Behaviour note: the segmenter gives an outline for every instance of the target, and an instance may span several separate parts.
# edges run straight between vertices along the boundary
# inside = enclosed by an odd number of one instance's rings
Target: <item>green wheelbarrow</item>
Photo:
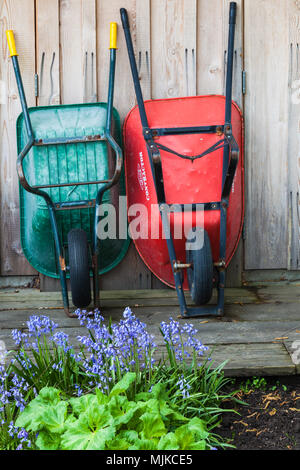
[[[76,318],[76,314],[70,312],[67,284],[67,278],[70,278],[72,301],[76,308],[88,307],[92,299],[91,276],[93,277],[93,293],[95,309],[99,307],[99,276],[115,267],[125,257],[129,244],[128,230],[123,238],[99,237],[99,224],[104,215],[102,210],[105,204],[111,204],[115,209],[117,221],[120,196],[125,196],[120,118],[113,105],[116,53],[117,23],[111,23],[110,36],[110,62],[108,103],[99,103],[28,108],[19,67],[13,31],[7,31],[9,50],[14,68],[22,108],[22,112],[17,121],[17,142],[18,150],[17,169],[20,185],[20,220],[22,249],[29,263],[39,272],[47,276],[60,279],[64,309],[67,316]]]

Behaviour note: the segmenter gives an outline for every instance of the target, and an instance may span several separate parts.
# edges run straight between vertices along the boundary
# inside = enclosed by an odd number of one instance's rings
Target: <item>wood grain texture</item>
[[[16,141],[16,120],[21,110],[17,87],[12,64],[8,54],[8,50],[5,33],[6,29],[13,29],[15,33],[16,46],[19,54],[19,61],[28,105],[33,107],[36,103],[34,89],[35,59],[35,31],[34,4],[33,0],[1,0],[0,5],[1,46],[1,57],[0,72],[4,90],[1,108],[0,126],[1,130],[0,147],[0,183],[1,199],[0,208],[1,226],[0,230],[1,250],[1,274],[6,276],[20,274],[24,275],[36,273],[26,260],[21,249],[20,238],[18,180],[16,169],[17,150]]]
[[[213,367],[224,362],[224,357],[228,361],[224,369],[225,375],[238,376],[255,376],[299,374],[300,368],[294,364],[292,357],[294,351],[293,342],[299,340],[299,334],[296,303],[285,305],[286,297],[297,299],[300,290],[289,286],[278,295],[278,290],[269,290],[270,302],[267,306],[262,301],[255,305],[256,294],[246,289],[226,289],[226,317],[222,319],[192,319],[193,324],[197,331],[196,336],[203,344],[209,348],[206,354],[213,360]],[[78,320],[68,318],[63,312],[59,293],[50,294],[40,293],[35,289],[25,289],[18,292],[8,290],[0,292],[0,340],[2,344],[2,350],[17,350],[11,336],[11,328],[24,329],[33,309],[37,309],[42,305],[46,306],[40,312],[59,325],[58,330],[67,333],[71,344],[78,350],[78,336],[86,333],[84,328],[80,326]],[[103,307],[101,310],[106,322],[118,323],[122,317],[125,305],[130,305],[137,318],[146,324],[148,333],[152,335],[157,346],[154,357],[166,357],[166,350],[159,328],[161,322],[178,313],[174,291],[124,291],[102,292]],[[177,319],[182,326],[187,319]],[[280,306],[277,298],[280,298],[284,307]],[[239,305],[244,302],[244,309]],[[257,308],[262,315],[258,316]],[[256,293],[260,296],[260,288]]]
[[[152,95],[151,82],[152,59],[151,50],[151,0],[140,0],[136,2],[136,56],[139,74],[144,100],[151,99]]]
[[[205,0],[198,1],[198,10],[197,14],[198,18],[197,58],[198,65],[197,70],[197,91],[199,95],[214,94],[224,94],[225,76],[224,62],[225,58],[224,29],[224,0],[211,0],[208,2]]]
[[[60,0],[60,35],[61,57],[61,91],[63,104],[68,104],[95,101],[97,97],[96,70],[97,69],[96,60],[96,5],[95,0]]]
[[[300,6],[299,2],[293,0],[289,2],[289,43],[290,47],[289,66],[289,112],[288,141],[289,149],[288,153],[289,181],[289,219],[288,270],[300,270],[300,169]]]
[[[60,78],[59,23],[59,0],[53,0],[50,2],[47,0],[36,0],[36,58],[37,64],[36,68],[39,79],[38,97],[37,102],[39,106],[47,106],[60,104]]]
[[[289,39],[287,2],[280,0],[245,0],[245,65],[247,72],[247,91],[245,103],[246,129],[246,154],[247,192],[245,257],[246,269],[287,269],[288,213],[288,177],[287,173],[288,135],[288,43]],[[255,24],[255,34],[253,29]]]
[[[185,2],[178,0],[169,1],[167,0],[152,0],[151,21],[152,32],[151,37],[152,61],[152,90],[153,98],[171,98],[185,96],[186,92],[185,79],[185,71],[184,20]]]

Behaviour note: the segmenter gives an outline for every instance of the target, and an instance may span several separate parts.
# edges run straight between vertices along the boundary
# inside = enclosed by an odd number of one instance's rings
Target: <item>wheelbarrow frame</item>
[[[116,35],[117,23],[111,23],[110,50],[110,62],[106,125],[102,135],[86,135],[71,137],[40,139],[35,138],[28,108],[15,45],[13,33],[11,30],[7,31],[7,37],[22,109],[28,141],[17,157],[17,172],[20,183],[25,190],[43,198],[48,210],[51,227],[53,234],[61,287],[64,310],[68,317],[74,318],[78,316],[70,312],[66,275],[68,269],[64,254],[64,248],[59,233],[56,215],[56,211],[63,210],[81,209],[94,207],[95,211],[94,224],[94,230],[92,236],[92,262],[94,302],[95,308],[99,308],[99,275],[98,268],[99,240],[97,234],[97,226],[99,221],[98,210],[101,205],[104,193],[118,183],[121,175],[123,163],[123,154],[122,150],[112,135],[112,120],[115,76],[116,56]],[[63,144],[78,144],[95,142],[106,141],[115,153],[116,157],[115,170],[111,179],[79,182],[70,182],[32,186],[27,179],[23,167],[24,160],[32,148]],[[52,199],[45,189],[67,187],[74,187],[82,185],[99,185],[103,185],[98,191],[95,199],[54,203]]]
[[[172,128],[153,128],[149,127],[132,41],[127,12],[123,7],[120,11],[121,18],[127,46],[128,54],[135,91],[142,127],[143,134],[149,159],[158,202],[161,219],[165,234],[169,234],[166,238],[167,246],[182,317],[224,316],[224,294],[226,275],[226,266],[227,212],[229,205],[229,198],[239,160],[240,150],[232,131],[232,91],[233,75],[234,43],[237,5],[234,1],[230,3],[228,50],[226,85],[225,116],[225,124],[210,126],[182,127]],[[163,148],[155,142],[155,138],[159,136],[193,134],[210,134],[212,133],[223,137],[219,142],[207,150],[205,154],[211,153],[224,146],[223,161],[222,188],[221,200],[210,203],[204,205],[204,211],[213,210],[220,210],[220,233],[219,260],[214,264],[220,274],[217,287],[218,297],[216,305],[211,305],[188,307],[186,301],[183,287],[182,270],[187,268],[187,265],[178,263],[174,247],[174,242],[169,229],[169,223],[167,217],[162,216],[167,204],[165,196],[160,148],[169,152],[171,149]],[[197,211],[197,204],[192,204],[192,212]]]

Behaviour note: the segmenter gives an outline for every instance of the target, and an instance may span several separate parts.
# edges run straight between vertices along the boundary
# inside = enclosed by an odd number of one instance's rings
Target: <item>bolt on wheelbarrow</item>
[[[226,270],[238,245],[242,230],[244,210],[243,147],[243,119],[240,109],[232,100],[232,93],[235,27],[237,6],[235,2],[230,2],[229,33],[227,60],[226,96],[212,95],[144,101],[142,94],[126,8],[120,10],[137,101],[137,106],[130,111],[124,123],[123,134],[128,208],[137,203],[146,207],[143,220],[144,232],[133,240],[142,259],[156,277],[177,291],[181,315],[185,317],[220,316],[224,314],[224,294]],[[218,289],[217,303],[211,302],[214,288]],[[191,303],[186,300],[185,291],[190,291]],[[129,213],[130,226],[132,221]]]
[[[92,103],[28,108],[19,67],[13,31],[6,31],[11,59],[13,64],[22,108],[22,112],[17,121],[17,139],[18,149],[17,170],[19,178],[21,241],[23,251],[30,264],[39,272],[47,276],[60,279],[64,309],[66,314],[71,317],[77,316],[70,311],[67,283],[69,277],[74,307],[81,308],[88,307],[92,299],[91,277],[93,277],[93,298],[95,307],[99,308],[99,276],[115,267],[126,254],[129,244],[129,237],[121,239],[99,239],[97,231],[101,215],[100,206],[105,203],[113,204],[118,212],[118,197],[125,194],[120,118],[113,105],[117,39],[117,23],[110,23],[110,63],[108,99],[107,103]]]

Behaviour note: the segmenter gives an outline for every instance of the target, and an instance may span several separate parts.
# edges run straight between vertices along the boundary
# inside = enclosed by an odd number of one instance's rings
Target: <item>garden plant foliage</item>
[[[77,337],[78,347],[71,346],[68,336],[47,316],[30,316],[26,331],[12,330],[12,336],[19,349],[7,367],[0,366],[0,449],[91,450],[203,450],[227,447],[213,432],[224,412],[221,405],[229,396],[222,392],[227,382],[222,371],[223,365],[213,368],[209,359],[203,357],[208,350],[197,337],[197,330],[190,324],[181,324],[171,318],[169,322],[161,322],[160,330],[165,346],[165,355],[157,360],[157,347],[144,324],[127,307],[119,323],[106,322],[97,310],[92,315],[84,311],[77,311],[79,324],[88,331],[86,335]]]

